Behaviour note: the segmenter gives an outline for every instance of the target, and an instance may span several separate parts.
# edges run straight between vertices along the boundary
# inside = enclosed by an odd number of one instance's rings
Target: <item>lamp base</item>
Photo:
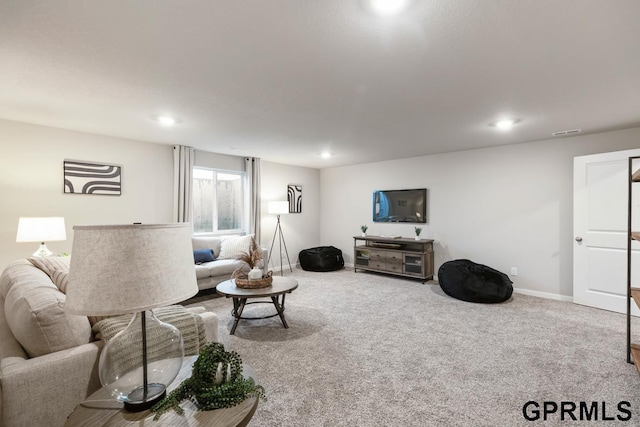
[[[149,409],[166,396],[166,389],[163,384],[154,383],[148,384],[146,396],[145,395],[143,385],[131,391],[123,402],[124,404],[124,409],[130,412],[140,412]]]
[[[99,367],[99,374],[102,385],[119,401],[123,403],[126,410],[132,412],[139,412],[150,408],[166,395],[166,388],[174,380],[181,369],[184,351],[183,340],[179,330],[171,324],[159,321],[151,311],[136,312],[128,326],[106,342],[100,356]],[[147,335],[153,338],[147,341]]]
[[[46,242],[41,242],[41,244],[38,250],[32,254],[32,256],[37,257],[47,257],[52,255],[53,254],[47,247],[45,243]]]

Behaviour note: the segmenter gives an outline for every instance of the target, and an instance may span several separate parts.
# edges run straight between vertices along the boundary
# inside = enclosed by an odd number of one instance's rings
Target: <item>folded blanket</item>
[[[204,323],[201,317],[188,311],[183,306],[175,305],[153,309],[153,313],[158,320],[174,325],[182,334],[185,355],[197,355],[200,349],[206,342]],[[110,353],[117,356],[119,360],[111,360],[110,363],[119,365],[118,371],[124,373],[128,372],[139,367],[142,356],[141,334],[132,334],[119,341],[119,349]],[[132,315],[122,315],[124,316],[111,317],[101,320],[92,326],[92,330],[96,335],[96,339],[101,339],[107,342],[126,327],[131,321]],[[149,363],[162,358],[163,350],[167,344],[156,338],[162,333],[160,328],[154,327],[154,323],[147,323],[147,357]]]

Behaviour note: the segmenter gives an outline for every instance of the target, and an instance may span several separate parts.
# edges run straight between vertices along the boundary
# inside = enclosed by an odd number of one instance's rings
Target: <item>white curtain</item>
[[[245,168],[249,190],[248,192],[249,196],[249,234],[255,234],[255,239],[257,244],[260,245],[260,222],[261,218],[260,209],[260,158],[245,158]]]
[[[180,145],[173,146],[174,166],[174,197],[173,222],[192,222],[192,198],[193,176],[193,170],[195,154],[194,148]]]

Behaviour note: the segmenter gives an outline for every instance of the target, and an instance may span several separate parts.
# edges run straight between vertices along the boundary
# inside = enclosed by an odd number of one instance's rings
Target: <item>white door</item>
[[[626,314],[627,282],[627,242],[628,158],[632,156],[640,156],[640,149],[635,149],[574,158],[574,234],[573,299],[576,303]],[[632,266],[636,266],[634,275],[636,279],[634,286],[640,286],[640,242],[632,242]],[[636,217],[640,220],[640,183],[634,185],[633,210]],[[633,315],[640,315],[640,310],[632,303]],[[640,170],[640,161],[633,166]],[[640,221],[633,221],[640,225]]]

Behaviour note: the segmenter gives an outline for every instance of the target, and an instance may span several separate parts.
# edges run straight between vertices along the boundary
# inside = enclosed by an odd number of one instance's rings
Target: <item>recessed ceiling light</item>
[[[163,126],[172,126],[180,122],[175,118],[170,116],[164,115],[160,115],[158,116],[154,116],[154,120]]]
[[[393,15],[397,14],[406,8],[408,0],[370,0],[370,4],[373,11],[378,14],[386,16]]]
[[[513,119],[505,119],[497,121],[493,125],[493,126],[501,130],[508,130],[512,128],[519,120]]]
[[[321,157],[325,159],[329,159],[332,156],[330,152],[326,151],[325,151],[321,153]]]

